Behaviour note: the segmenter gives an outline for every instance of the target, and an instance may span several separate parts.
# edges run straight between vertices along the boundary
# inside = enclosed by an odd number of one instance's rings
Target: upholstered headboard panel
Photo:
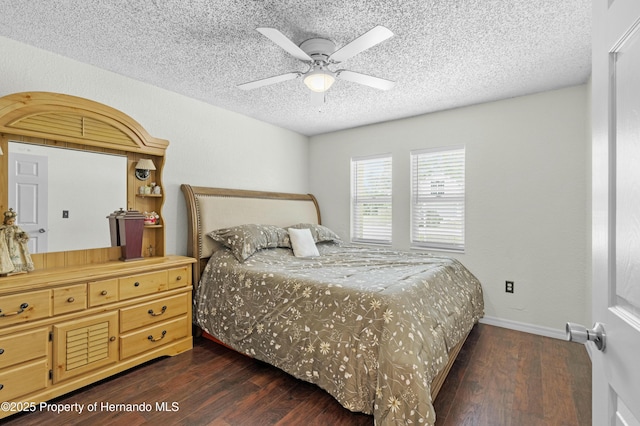
[[[194,285],[198,284],[200,273],[216,247],[216,243],[205,235],[213,230],[249,223],[274,225],[284,227],[300,223],[321,223],[319,207],[314,196],[310,194],[300,194],[241,190],[191,186],[184,183],[181,188],[185,197],[188,215],[188,255],[196,258],[198,263],[194,269]]]

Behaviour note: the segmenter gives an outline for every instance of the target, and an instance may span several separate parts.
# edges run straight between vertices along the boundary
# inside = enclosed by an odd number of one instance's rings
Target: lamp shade
[[[311,90],[315,92],[324,92],[328,90],[334,82],[335,78],[332,72],[325,70],[321,68],[316,68],[305,76],[304,81],[305,85]]]
[[[148,179],[150,175],[150,170],[156,170],[156,167],[151,159],[140,159],[135,166],[135,177],[139,180],[143,181]]]
[[[136,165],[135,168],[139,170],[156,170],[156,168],[152,160],[150,159],[140,159]]]

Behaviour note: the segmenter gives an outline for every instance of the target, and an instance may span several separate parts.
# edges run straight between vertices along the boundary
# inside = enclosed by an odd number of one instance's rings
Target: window
[[[411,187],[412,201],[411,224],[411,244],[415,247],[464,251],[465,207],[465,147],[455,147],[415,151],[411,152]]]
[[[352,159],[352,180],[351,195],[352,213],[351,235],[352,241],[370,243],[390,244],[392,233],[392,159],[390,155],[367,157]]]

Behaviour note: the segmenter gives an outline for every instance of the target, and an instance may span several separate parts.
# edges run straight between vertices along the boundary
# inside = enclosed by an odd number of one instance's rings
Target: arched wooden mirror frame
[[[8,204],[8,141],[14,140],[37,144],[123,155],[127,155],[127,208],[142,211],[156,211],[160,216],[159,225],[145,227],[143,242],[143,256],[165,256],[165,234],[162,210],[165,195],[146,195],[138,193],[139,180],[135,179],[135,165],[140,158],[151,158],[157,169],[151,172],[150,180],[155,182],[163,188],[162,173],[168,141],[150,136],[140,124],[127,115],[113,108],[97,102],[69,95],[47,92],[23,92],[0,97],[0,147],[6,155],[0,156],[0,188],[4,188],[0,200],[0,211],[7,211]],[[44,268],[79,265],[117,260],[122,252],[119,247],[102,248],[52,253],[33,254],[33,258],[36,268]]]

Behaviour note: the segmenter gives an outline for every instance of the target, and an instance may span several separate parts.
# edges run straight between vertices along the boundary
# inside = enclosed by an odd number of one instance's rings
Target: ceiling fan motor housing
[[[335,50],[335,43],[330,40],[321,38],[313,38],[305,41],[301,43],[299,47],[306,53],[315,61],[327,62],[328,58]]]

